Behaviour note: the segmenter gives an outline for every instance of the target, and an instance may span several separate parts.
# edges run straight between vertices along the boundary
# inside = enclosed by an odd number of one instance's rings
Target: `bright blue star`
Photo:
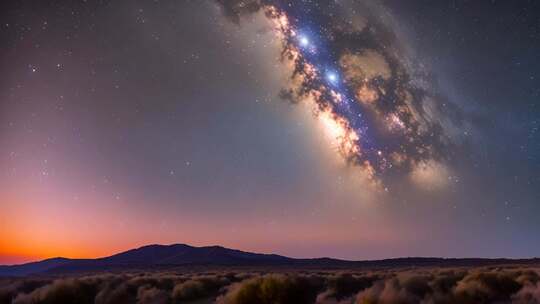
[[[302,35],[299,38],[300,45],[303,47],[307,47],[308,46],[310,42],[308,38],[306,36]]]
[[[336,84],[338,80],[338,75],[334,72],[328,72],[326,76],[329,82],[333,84]]]

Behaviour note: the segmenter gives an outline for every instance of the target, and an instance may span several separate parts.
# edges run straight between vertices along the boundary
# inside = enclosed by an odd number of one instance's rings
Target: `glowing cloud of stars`
[[[443,179],[448,173],[443,162],[451,157],[451,149],[454,144],[449,131],[456,123],[447,113],[460,111],[456,108],[445,108],[446,103],[440,101],[441,97],[433,93],[429,83],[416,71],[412,71],[410,65],[399,51],[399,43],[393,34],[381,24],[373,23],[367,20],[359,25],[322,10],[317,11],[317,5],[301,2],[282,3],[275,1],[217,1],[224,7],[224,12],[237,23],[242,15],[262,11],[272,23],[274,32],[282,44],[282,62],[294,68],[289,83],[280,96],[295,102],[311,102],[315,104],[315,114],[332,138],[335,149],[349,164],[360,168],[374,185],[384,185],[384,179],[406,176],[414,181],[423,180],[417,176],[438,176],[428,180]]]

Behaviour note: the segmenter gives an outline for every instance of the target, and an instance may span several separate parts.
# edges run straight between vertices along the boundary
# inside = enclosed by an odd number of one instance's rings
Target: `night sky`
[[[0,9],[0,265],[56,256],[97,257],[151,243],[186,243],[194,245],[220,245],[250,251],[276,253],[296,257],[328,256],[351,259],[376,259],[405,256],[479,257],[540,257],[540,12],[539,1],[359,1],[347,0],[295,1],[276,0],[122,1],[4,1]]]

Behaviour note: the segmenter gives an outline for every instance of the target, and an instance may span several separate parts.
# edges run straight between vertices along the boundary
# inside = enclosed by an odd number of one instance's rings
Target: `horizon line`
[[[94,260],[107,258],[130,251],[141,249],[145,247],[155,246],[168,247],[178,245],[182,245],[194,248],[198,248],[219,247],[231,250],[235,250],[249,253],[269,255],[276,255],[292,259],[296,259],[300,260],[305,259],[329,259],[350,262],[372,262],[388,260],[411,259],[435,259],[458,260],[472,260],[476,259],[485,260],[510,260],[512,261],[540,259],[540,256],[520,257],[480,257],[476,256],[470,257],[432,256],[398,256],[383,258],[353,259],[346,259],[335,257],[326,256],[314,257],[296,257],[275,253],[251,251],[223,246],[218,244],[197,246],[184,243],[172,243],[166,244],[152,243],[150,244],[137,246],[104,256],[91,257],[85,258],[74,258],[63,256],[54,256],[33,260],[26,262],[10,264],[0,264],[0,267],[19,266],[34,263],[57,259],[76,260]]]

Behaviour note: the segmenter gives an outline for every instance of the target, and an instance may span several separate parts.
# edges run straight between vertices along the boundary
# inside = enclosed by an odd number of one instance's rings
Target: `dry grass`
[[[109,273],[47,277],[5,278],[0,280],[0,304],[7,303],[100,303],[210,303],[233,304],[265,303],[294,304],[310,303],[325,304],[366,303],[417,303],[432,304],[461,303],[465,304],[492,303],[540,303],[540,269],[507,266],[503,267],[430,269],[426,268],[393,270],[351,271],[280,270],[279,273],[269,273],[263,270],[243,271],[220,270],[211,272],[205,271],[196,272],[168,271]]]

